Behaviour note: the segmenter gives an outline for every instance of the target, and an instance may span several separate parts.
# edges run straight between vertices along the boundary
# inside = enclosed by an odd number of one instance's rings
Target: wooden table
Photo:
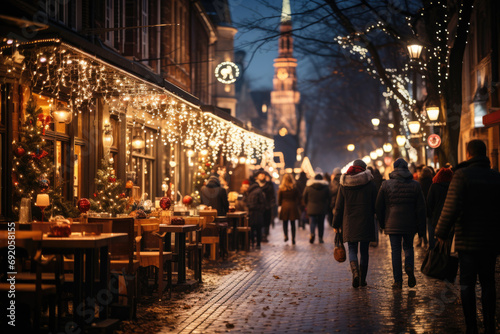
[[[245,219],[247,213],[244,211],[237,211],[233,212],[227,212],[226,217],[232,222],[233,236],[233,250],[238,251],[238,236],[237,238],[238,230],[238,226],[243,226],[243,219]]]
[[[160,233],[166,232],[165,251],[171,251],[170,239],[171,233],[176,233],[176,243],[178,262],[178,278],[177,285],[186,284],[186,233],[195,231],[199,230],[198,225],[178,225],[160,224]]]
[[[110,301],[109,283],[108,248],[112,242],[122,242],[127,240],[128,236],[126,233],[103,233],[98,236],[72,236],[64,238],[62,237],[49,237],[45,234],[43,235],[42,246],[42,251],[53,254],[74,254],[74,275],[73,314],[74,320],[79,327],[83,329],[95,320],[94,315],[94,297],[98,302],[103,301],[99,314],[99,319],[102,320],[107,318]],[[95,268],[99,267],[100,285],[99,291],[96,291],[95,282]],[[99,262],[94,255],[95,250],[99,250]]]

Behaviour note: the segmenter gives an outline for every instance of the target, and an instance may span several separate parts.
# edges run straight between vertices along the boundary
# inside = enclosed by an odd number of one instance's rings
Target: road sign
[[[429,147],[434,148],[436,148],[440,146],[441,144],[441,139],[439,135],[435,134],[431,134],[428,138],[427,140]]]

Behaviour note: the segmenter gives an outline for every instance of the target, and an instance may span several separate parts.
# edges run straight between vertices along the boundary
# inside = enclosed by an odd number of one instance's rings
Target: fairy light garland
[[[187,147],[199,153],[208,148],[209,153],[215,161],[221,152],[229,161],[242,154],[250,160],[262,159],[264,154],[274,149],[273,140],[246,130],[231,122],[203,112],[196,107],[187,104],[166,90],[143,81],[106,63],[56,39],[48,39],[15,44],[17,48],[28,45],[35,47],[25,49],[23,66],[13,64],[9,71],[25,79],[42,94],[50,96],[54,99],[69,100],[75,117],[83,111],[95,112],[99,98],[105,105],[109,106],[109,114],[117,117],[120,122],[126,120],[132,124],[132,128],[127,127],[126,142],[130,143],[138,128],[146,143],[146,148],[153,148],[155,143],[174,146],[181,143],[185,152]],[[126,164],[128,168],[131,152],[130,147],[127,143]],[[155,130],[148,133],[147,129]]]

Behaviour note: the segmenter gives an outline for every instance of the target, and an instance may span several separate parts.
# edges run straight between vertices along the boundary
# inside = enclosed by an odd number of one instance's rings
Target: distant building
[[[297,76],[296,72],[297,64],[297,60],[293,56],[293,41],[292,32],[291,9],[289,0],[283,0],[281,19],[278,57],[274,61],[275,74],[273,80],[273,90],[271,93],[271,107],[267,119],[267,132],[274,135],[275,143],[275,150],[283,152],[285,157],[285,163],[286,167],[294,167],[296,158],[296,152],[298,148],[304,148],[306,135],[305,130],[305,120],[300,114],[299,101],[300,103],[300,93],[297,88]]]

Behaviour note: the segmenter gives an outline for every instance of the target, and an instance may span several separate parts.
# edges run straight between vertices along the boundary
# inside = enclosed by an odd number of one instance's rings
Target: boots
[[[350,264],[351,269],[353,277],[352,285],[354,288],[358,288],[360,279],[359,274],[358,261],[351,261]]]
[[[309,241],[312,245],[313,244],[315,239],[315,235],[313,234],[311,234],[310,237]]]
[[[368,268],[368,266],[366,266],[362,265],[361,267],[360,265],[360,270],[361,280],[360,285],[363,287],[367,285],[366,279]]]
[[[413,268],[409,267],[405,267],[405,272],[407,273],[408,277],[408,286],[411,288],[415,286],[416,284],[416,279],[415,277]]]

